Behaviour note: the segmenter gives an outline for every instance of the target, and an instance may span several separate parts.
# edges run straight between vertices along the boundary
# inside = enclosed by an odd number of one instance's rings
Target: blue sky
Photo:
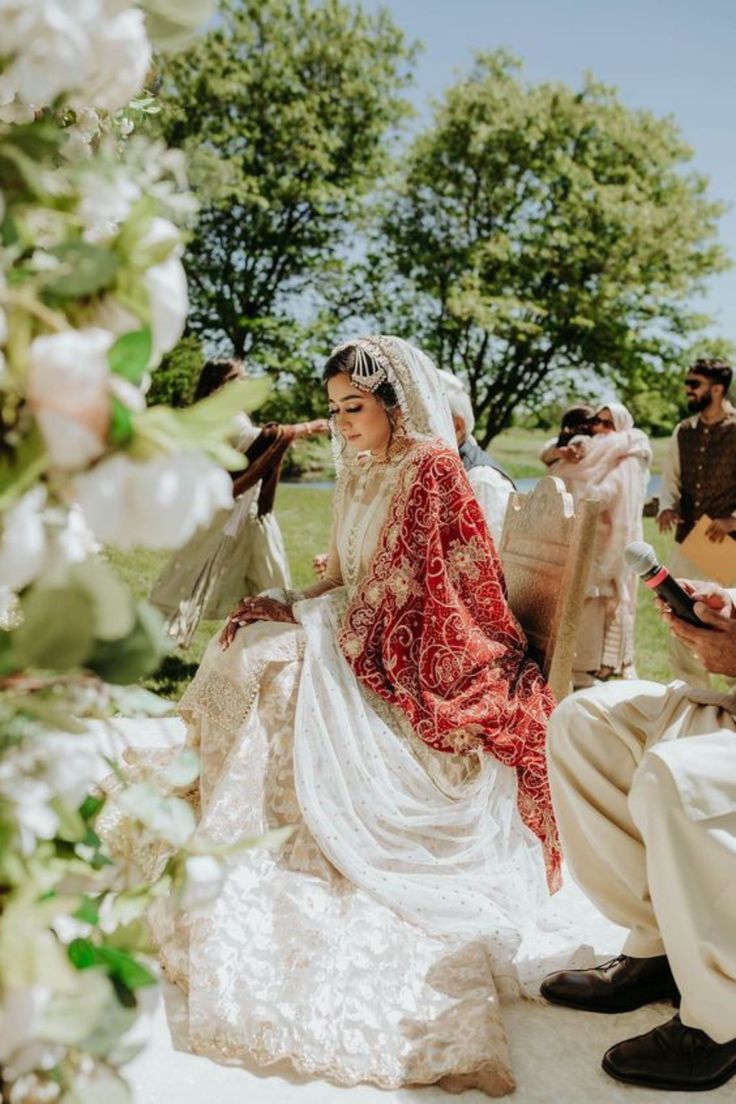
[[[673,115],[694,152],[694,166],[711,179],[711,195],[732,205],[721,224],[721,239],[736,262],[736,0],[504,0],[363,0],[365,9],[387,8],[411,39],[420,39],[425,47],[417,61],[414,101],[424,111],[429,97],[439,96],[458,71],[468,68],[475,50],[507,46],[524,61],[524,76],[531,81],[559,80],[576,87],[587,69],[608,84],[616,86],[623,101],[630,106],[646,108],[659,115]],[[736,341],[736,269],[713,279],[702,307],[717,320],[713,331]]]

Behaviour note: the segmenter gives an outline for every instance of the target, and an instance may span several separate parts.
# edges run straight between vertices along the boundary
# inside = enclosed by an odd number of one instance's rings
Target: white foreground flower
[[[186,275],[180,257],[180,249],[176,253],[160,264],[151,267],[144,276],[143,282],[149,295],[152,330],[152,352],[150,366],[154,367],[158,365],[163,355],[173,349],[183,333],[189,306]]]
[[[5,1065],[13,1055],[24,1046],[36,1038],[46,1009],[51,998],[51,988],[40,985],[33,985],[25,988],[17,988],[9,987],[4,990],[2,1003],[0,1003],[0,1064]]]
[[[94,736],[83,733],[68,733],[56,731],[50,731],[34,740],[34,745],[39,761],[38,771],[42,781],[51,789],[55,798],[71,809],[77,809],[93,786],[105,774],[105,761],[101,750]]]
[[[60,1085],[56,1082],[42,1077],[34,1073],[29,1073],[13,1081],[8,1098],[8,1104],[55,1104],[60,1099],[62,1090]]]
[[[152,349],[148,367],[152,369],[158,365],[163,355],[174,347],[184,331],[189,305],[186,276],[181,260],[183,249],[180,232],[169,220],[158,217],[153,219],[149,228],[136,244],[136,252],[140,260],[151,248],[170,245],[170,253],[164,260],[144,270],[141,281],[147,292],[152,342]],[[104,328],[118,336],[140,328],[144,322],[120,304],[114,295],[106,295],[93,315],[94,324]]]
[[[113,176],[105,177],[96,173],[86,173],[81,183],[78,213],[85,227],[83,236],[86,240],[94,243],[113,237],[117,232],[119,224],[127,218],[133,205],[141,197],[141,188],[123,171],[117,171]]]
[[[188,857],[185,862],[186,876],[186,882],[181,901],[183,909],[191,910],[204,906],[213,900],[220,892],[224,879],[224,871],[222,865],[211,856],[205,855],[194,855]]]
[[[13,61],[4,74],[6,90],[12,88],[23,104],[42,106],[49,103],[87,72],[90,47],[90,32],[98,18],[102,16],[99,0],[0,0],[0,19],[3,54],[13,55]]]
[[[144,15],[138,8],[130,7],[116,14],[109,10],[114,6],[106,0],[105,10],[93,31],[87,71],[77,93],[71,101],[73,106],[85,106],[114,113],[125,105],[142,87],[151,62],[151,47],[146,34]]]
[[[171,245],[171,251],[165,260],[148,268],[143,277],[143,283],[148,293],[152,335],[152,347],[151,366],[157,365],[163,355],[174,347],[183,333],[189,305],[185,272],[180,259],[183,253],[180,231],[167,219],[158,217],[153,219],[149,228],[137,245],[142,250],[166,244]]]
[[[189,539],[197,528],[208,523],[216,511],[232,505],[232,483],[229,475],[200,452],[185,451],[158,456],[146,461],[137,461],[122,453],[104,459],[92,469],[79,475],[74,484],[75,496],[91,529],[101,542],[126,549],[138,546],[159,549],[179,547]]]
[[[0,102],[6,112],[46,106],[62,93],[71,93],[70,105],[115,112],[125,105],[141,88],[151,61],[151,47],[147,37],[144,16],[138,7],[115,0],[0,0],[0,24],[2,28],[2,53],[13,58],[3,75]]]
[[[14,507],[3,516],[0,534],[0,584],[13,592],[21,590],[40,573],[45,559],[46,541],[42,513],[46,496],[44,487],[36,486],[25,494]]]
[[[70,330],[35,338],[29,350],[28,397],[53,464],[68,470],[83,467],[104,452],[109,419],[108,366],[107,353],[114,336],[98,327],[79,330]]]
[[[3,777],[0,771],[0,793],[14,805],[16,826],[20,839],[20,848],[22,853],[27,855],[32,854],[39,840],[53,839],[59,826],[59,818],[49,804],[54,796],[52,789],[44,781],[23,776],[19,770],[11,777]]]

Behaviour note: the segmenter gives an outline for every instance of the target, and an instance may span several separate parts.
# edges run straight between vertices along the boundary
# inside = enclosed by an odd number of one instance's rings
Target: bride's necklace
[[[388,484],[386,490],[390,491],[398,471],[398,463],[407,454],[411,441],[404,436],[390,444],[383,454],[376,456],[369,454],[365,461],[359,460],[359,473],[353,498],[355,516],[348,530],[345,542],[345,574],[347,583],[352,586],[356,585],[359,575],[360,565],[360,556],[368,529],[374,516],[376,503],[384,498],[378,489],[369,505],[365,503],[365,492],[371,475]],[[393,465],[392,470],[386,470],[389,465]]]

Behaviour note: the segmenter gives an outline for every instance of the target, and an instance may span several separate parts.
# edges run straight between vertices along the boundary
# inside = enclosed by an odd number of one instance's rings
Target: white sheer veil
[[[355,349],[355,366],[350,375],[355,387],[372,392],[384,382],[390,383],[396,394],[402,414],[402,424],[407,435],[413,438],[438,438],[455,451],[457,446],[450,407],[439,372],[429,356],[402,338],[389,335],[370,335],[347,341],[332,349],[331,357],[346,349]]]

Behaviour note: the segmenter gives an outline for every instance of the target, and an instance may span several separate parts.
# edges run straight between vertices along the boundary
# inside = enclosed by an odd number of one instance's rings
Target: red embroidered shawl
[[[518,804],[521,817],[544,845],[550,889],[559,887],[560,846],[549,791],[545,753],[546,721],[556,702],[536,663],[527,656],[525,635],[508,608],[501,566],[481,511],[458,456],[440,442],[417,444],[404,464],[375,555],[348,608],[339,637],[340,647],[358,678],[383,699],[403,710],[418,737],[436,750],[466,753],[480,745],[501,762],[517,769]]]

